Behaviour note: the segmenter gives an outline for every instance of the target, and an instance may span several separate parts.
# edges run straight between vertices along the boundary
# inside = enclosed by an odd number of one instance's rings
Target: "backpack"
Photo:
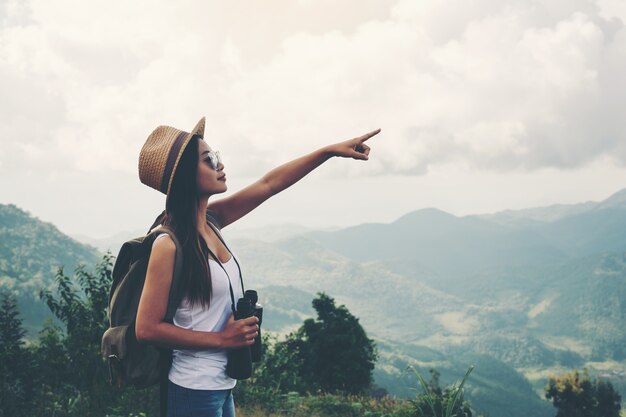
[[[148,262],[154,240],[159,235],[165,233],[171,237],[176,246],[176,251],[174,269],[165,318],[166,322],[172,323],[175,312],[182,298],[180,286],[180,279],[182,268],[182,247],[171,229],[161,226],[143,236],[125,242],[119,252],[112,273],[113,280],[109,295],[108,314],[111,326],[105,332],[102,339],[101,353],[108,362],[109,368],[110,383],[117,386],[130,385],[143,388],[162,383],[171,363],[171,350],[150,344],[137,341],[135,333],[135,324],[138,307],[146,276]]]

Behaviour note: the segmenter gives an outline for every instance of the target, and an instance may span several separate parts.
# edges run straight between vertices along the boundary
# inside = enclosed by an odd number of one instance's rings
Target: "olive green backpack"
[[[166,322],[172,323],[174,315],[182,297],[179,284],[182,266],[182,251],[178,240],[170,228],[159,227],[146,235],[125,242],[119,252],[112,273],[113,280],[109,296],[109,307],[108,312],[110,327],[104,334],[102,340],[102,355],[108,362],[109,367],[110,383],[118,386],[131,385],[141,388],[152,386],[160,382],[171,360],[171,350],[158,347],[150,343],[139,342],[135,335],[135,324],[138,307],[146,276],[147,267],[153,243],[157,236],[166,232],[172,239],[176,246],[174,270],[165,318]]]

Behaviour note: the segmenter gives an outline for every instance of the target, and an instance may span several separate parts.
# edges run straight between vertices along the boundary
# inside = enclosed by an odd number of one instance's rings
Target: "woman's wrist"
[[[213,343],[217,349],[223,349],[226,347],[225,344],[225,339],[223,333],[224,332],[212,332],[214,333],[210,333],[213,337]]]
[[[220,349],[225,348],[226,342],[223,332],[222,332],[193,331],[199,334],[199,337],[197,341],[198,349]]]
[[[335,145],[328,145],[324,147],[319,149],[320,157],[324,160],[330,159],[331,158],[338,155],[335,149]]]

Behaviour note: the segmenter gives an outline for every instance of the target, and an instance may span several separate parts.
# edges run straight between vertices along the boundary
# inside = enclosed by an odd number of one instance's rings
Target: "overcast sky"
[[[242,188],[276,165],[330,143],[354,137],[379,127],[384,131],[369,142],[372,151],[369,162],[334,159],[241,221],[240,228],[287,222],[313,226],[342,226],[368,222],[389,222],[410,211],[433,206],[457,215],[603,199],[626,186],[626,2],[622,0],[397,0],[135,1],[117,0],[2,0],[0,11],[0,202],[17,204],[43,220],[53,222],[64,232],[98,237],[146,227],[164,206],[164,196],[138,182],[137,155],[149,132],[162,123],[189,131],[202,115],[207,117],[206,139],[213,148],[220,150],[225,161],[230,193]]]

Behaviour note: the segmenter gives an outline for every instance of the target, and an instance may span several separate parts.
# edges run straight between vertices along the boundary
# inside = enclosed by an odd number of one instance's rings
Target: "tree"
[[[28,352],[24,346],[24,337],[26,333],[22,326],[22,321],[19,317],[16,300],[9,292],[3,292],[0,308],[0,387],[2,394],[0,398],[0,416],[18,416],[25,415],[22,405],[29,396],[30,388],[28,373],[31,367]]]
[[[268,357],[268,372],[282,382],[282,388],[288,390],[316,392],[357,394],[366,391],[372,384],[372,375],[377,355],[374,341],[368,338],[358,319],[350,313],[344,305],[336,307],[334,299],[323,293],[319,293],[312,303],[317,313],[317,319],[307,319],[297,331],[289,335],[285,341],[276,344],[274,353],[280,356],[275,358]]]
[[[111,283],[111,273],[112,259],[111,255],[105,255],[102,261],[97,265],[95,274],[87,271],[83,265],[76,268],[74,280],[65,274],[62,267],[58,269],[55,279],[57,285],[56,296],[49,290],[42,291],[41,296],[52,312],[65,326],[65,336],[64,345],[74,366],[69,379],[78,387],[88,387],[97,381],[105,381],[106,368],[99,355],[101,338],[108,325],[107,315],[108,293]],[[81,289],[74,287],[74,281],[79,283]]]
[[[64,324],[64,329],[48,322],[40,334],[37,345],[33,348],[38,370],[37,382],[39,391],[34,397],[33,411],[30,415],[84,416],[129,415],[147,411],[149,415],[155,414],[159,404],[157,388],[140,390],[129,387],[118,388],[110,386],[108,382],[108,367],[100,355],[100,346],[102,335],[108,327],[107,311],[109,290],[112,282],[112,256],[108,253],[95,268],[95,273],[88,272],[84,266],[76,268],[74,277],[67,276],[60,267],[55,276],[56,286],[55,291],[45,290],[40,293],[54,315]]]
[[[586,369],[581,376],[577,369],[576,371],[558,376],[551,377],[545,391],[546,398],[551,401],[558,410],[556,417],[619,417],[621,405],[620,395],[616,392],[610,382],[597,379],[591,380]]]

